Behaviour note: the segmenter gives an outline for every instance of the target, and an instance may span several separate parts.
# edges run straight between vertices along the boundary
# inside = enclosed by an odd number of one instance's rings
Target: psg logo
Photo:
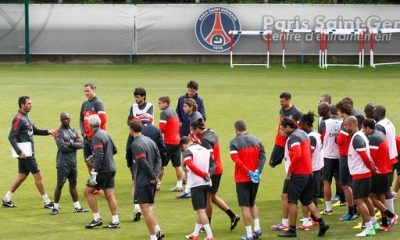
[[[229,31],[234,30],[240,30],[240,24],[238,19],[235,14],[226,8],[220,7],[213,7],[203,12],[199,17],[196,23],[195,28],[196,37],[199,43],[205,48],[210,51],[215,52],[221,52],[225,51],[230,48],[230,40]],[[239,36],[235,34],[233,41],[233,45],[238,41]]]

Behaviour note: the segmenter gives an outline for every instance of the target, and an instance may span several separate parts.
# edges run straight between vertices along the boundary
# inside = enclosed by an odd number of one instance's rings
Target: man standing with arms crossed
[[[53,135],[55,131],[37,129],[33,124],[28,114],[31,110],[32,106],[32,102],[29,96],[21,96],[18,100],[19,109],[17,114],[12,121],[12,126],[9,135],[9,140],[15,152],[18,156],[18,173],[9,190],[4,197],[2,202],[2,206],[10,208],[13,208],[17,206],[11,201],[13,194],[18,188],[28,177],[29,173],[33,174],[36,186],[43,199],[45,208],[52,208],[53,204],[46,193],[41,173],[37,164],[35,156],[34,142],[33,135]],[[31,149],[20,149],[21,144],[26,144],[24,145]]]

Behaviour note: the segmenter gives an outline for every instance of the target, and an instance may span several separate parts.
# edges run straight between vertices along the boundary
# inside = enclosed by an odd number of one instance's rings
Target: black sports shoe
[[[90,210],[80,207],[82,208],[74,208],[74,212],[77,213],[82,213],[87,212]]]
[[[287,231],[282,232],[284,233],[278,234],[278,237],[286,237],[288,238],[293,237],[297,237],[297,233],[295,232]]]
[[[156,234],[157,240],[161,240],[164,239],[165,235],[161,230],[159,231],[157,231]]]
[[[236,229],[234,228],[236,227],[238,222],[240,221],[240,218],[237,214],[235,217],[231,219],[231,223],[230,230]]]
[[[85,228],[90,229],[95,227],[102,226],[103,223],[101,219],[95,220],[93,219],[90,223],[85,225]]]
[[[324,236],[324,235],[329,228],[329,225],[325,223],[321,224],[323,225],[320,225],[319,229],[318,236]]]
[[[133,221],[136,222],[140,221],[142,213],[138,211],[136,212],[135,212]]]
[[[51,210],[50,215],[57,215],[59,212],[59,210],[55,208],[51,208],[53,209]]]
[[[116,229],[120,228],[120,223],[118,222],[116,223],[111,223],[105,226],[102,227],[104,228]]]
[[[2,207],[3,206],[7,208],[15,208],[16,206],[11,200],[9,201],[4,201],[3,199],[2,203]]]
[[[49,203],[44,205],[44,208],[51,209],[53,208],[54,204],[55,203],[51,202]]]

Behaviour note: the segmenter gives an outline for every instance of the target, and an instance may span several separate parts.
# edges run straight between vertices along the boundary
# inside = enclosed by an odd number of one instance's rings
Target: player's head
[[[90,129],[93,130],[99,128],[101,124],[101,120],[99,116],[96,114],[92,115],[91,114],[88,118],[88,121]]]
[[[244,120],[239,120],[235,122],[234,125],[235,130],[236,134],[243,133],[247,132],[247,128],[246,124]]]
[[[358,129],[361,130],[362,128],[362,124],[365,119],[366,118],[362,115],[358,115],[356,116],[355,116],[357,120],[358,124]]]
[[[354,105],[353,101],[350,97],[346,97],[344,98],[340,101],[344,101],[342,102],[350,104],[353,109]]]
[[[141,121],[131,121],[129,124],[131,134],[134,136],[140,135],[142,133],[143,125]]]
[[[364,110],[364,111],[366,118],[373,118],[373,114],[375,106],[373,105],[375,104],[369,103],[365,105]]]
[[[336,104],[332,104],[331,106],[330,104],[330,115],[333,116],[337,116],[338,115],[337,110]]]
[[[325,118],[329,118],[330,114],[330,107],[328,103],[324,102],[323,102],[318,105],[318,113],[320,117]]]
[[[352,113],[353,108],[351,104],[351,103],[346,100],[344,102],[343,100],[336,104],[336,106],[338,113],[339,117],[344,118],[353,114]]]
[[[297,126],[295,122],[296,121],[291,118],[284,117],[280,124],[280,126],[279,131],[282,136],[289,136],[296,128],[297,130]]]
[[[187,93],[188,97],[192,97],[196,96],[198,90],[198,86],[199,87],[197,82],[193,80],[192,80],[187,83]]]
[[[70,124],[70,119],[71,121],[70,114],[66,112],[61,112],[60,115],[60,120],[61,124],[65,127],[68,127]]]
[[[19,109],[26,113],[30,112],[30,111],[32,107],[32,101],[31,101],[29,96],[20,96],[18,100],[18,103]]]
[[[332,99],[330,95],[328,94],[324,94],[320,96],[319,102],[320,104],[323,103],[327,103],[329,106],[331,103]]]
[[[366,118],[368,119],[364,119],[364,121],[362,123],[363,130],[366,135],[370,135],[374,132],[375,128],[375,124],[376,124],[375,120],[371,118]]]
[[[181,137],[180,141],[180,145],[183,150],[186,150],[192,143],[191,139],[187,136],[182,136],[184,137]]]
[[[89,99],[91,99],[96,96],[95,90],[96,92],[96,87],[94,83],[90,82],[89,82],[85,84],[84,85],[84,92],[85,96]]]
[[[300,128],[304,130],[307,129],[309,129],[313,127],[313,125],[315,114],[313,112],[309,111],[308,113],[302,115],[300,121]]]
[[[193,112],[197,111],[197,104],[195,100],[191,98],[188,98],[184,100],[183,109],[183,111],[187,114],[191,114]]]
[[[381,105],[377,105],[377,107],[376,105],[373,112],[373,116],[376,121],[379,121],[385,118],[386,112],[386,111],[385,107]]]
[[[290,107],[291,103],[291,94],[287,92],[282,92],[279,97],[280,97],[280,104],[283,109],[285,109],[289,107]]]
[[[142,105],[145,102],[146,98],[146,90],[144,88],[140,87],[136,88],[135,88],[133,93],[135,100],[135,101],[138,105]]]
[[[358,131],[358,122],[356,117],[354,116],[349,116],[344,119],[344,127],[347,132],[351,134],[352,134]]]
[[[165,108],[169,107],[170,103],[170,98],[167,96],[163,96],[159,98],[158,101],[159,108],[162,110],[167,109]]]
[[[191,129],[193,130],[195,134],[199,134],[202,133],[202,132],[205,128],[205,123],[203,118],[199,118],[198,120],[190,124]]]

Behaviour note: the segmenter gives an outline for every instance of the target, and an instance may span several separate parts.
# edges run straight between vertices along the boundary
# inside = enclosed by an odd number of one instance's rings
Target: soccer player
[[[161,111],[160,115],[159,128],[163,134],[166,152],[166,157],[165,161],[163,161],[160,174],[160,185],[164,173],[164,169],[170,161],[175,169],[177,180],[176,186],[170,190],[174,192],[179,192],[183,191],[183,182],[184,174],[183,170],[181,166],[181,159],[180,136],[180,129],[179,118],[177,114],[170,106],[170,99],[167,95],[159,98],[159,107]]]
[[[100,226],[103,224],[98,208],[96,197],[93,192],[102,188],[103,191],[112,215],[112,221],[104,228],[119,228],[120,224],[117,211],[117,201],[114,193],[115,175],[116,170],[113,156],[118,152],[113,141],[107,132],[99,128],[102,124],[99,115],[92,115],[87,118],[87,123],[89,124],[90,132],[93,132],[92,143],[94,162],[87,184],[84,190],[84,195],[93,214],[93,220],[84,227],[89,229]]]
[[[303,206],[307,207],[311,214],[317,221],[319,225],[319,229],[318,236],[323,236],[329,228],[329,225],[324,222],[314,203],[312,201],[312,167],[311,146],[310,141],[306,133],[302,130],[298,129],[295,121],[290,118],[284,118],[280,125],[280,133],[287,138],[284,155],[285,155],[285,169],[287,174],[284,186],[284,190],[287,194],[289,209],[289,230],[277,235],[280,237],[296,237],[297,202],[300,200]]]
[[[207,236],[204,240],[212,240],[214,239],[207,215],[206,211],[207,193],[211,183],[211,176],[213,172],[213,162],[209,151],[197,143],[192,142],[189,137],[185,136],[181,138],[180,143],[184,152],[183,154],[184,160],[184,165],[188,168],[187,183],[190,187],[192,198],[192,205],[197,214],[196,222],[194,230],[190,235],[186,236],[186,239],[197,240],[199,239],[200,228],[204,228],[206,232]]]
[[[329,94],[324,94],[320,96],[319,102],[320,104],[323,103],[328,103],[326,104],[331,105],[332,98],[331,97]]]
[[[91,147],[92,145],[93,132],[90,129],[88,121],[88,117],[96,114],[100,117],[101,121],[100,129],[106,130],[106,123],[107,121],[106,114],[103,103],[96,95],[96,87],[94,83],[86,83],[84,86],[84,93],[88,100],[83,102],[80,113],[80,126],[81,132],[83,139],[84,149],[83,147],[84,159],[86,160],[94,154]],[[91,172],[92,168],[88,162],[86,162],[88,169],[89,173]],[[95,194],[99,194],[100,192],[95,191]]]
[[[385,205],[385,195],[390,189],[390,180],[392,169],[390,161],[388,143],[385,136],[382,132],[375,130],[375,121],[370,118],[363,121],[363,131],[368,138],[369,143],[370,147],[370,154],[378,171],[378,173],[372,177],[371,190],[370,197],[375,207],[381,211],[382,219],[382,226],[380,230],[387,231],[389,228],[388,218],[391,220],[390,223],[394,223],[395,221],[394,217],[395,217],[394,213],[387,209]],[[375,230],[379,230],[379,225],[376,221],[375,216],[372,219],[376,226]]]
[[[247,132],[247,128],[245,122],[241,120],[237,120],[234,125],[236,136],[230,141],[230,156],[235,164],[235,177],[237,198],[241,209],[246,232],[245,236],[242,237],[242,240],[250,240],[259,238],[262,234],[260,226],[259,213],[256,203],[256,199],[259,183],[259,179],[265,163],[266,161],[264,146],[258,139]],[[254,231],[252,231],[252,221],[254,225]]]
[[[135,89],[133,93],[135,99],[135,103],[130,107],[127,123],[129,127],[129,122],[133,120],[133,118],[138,117],[140,118],[144,116],[147,118],[151,117],[151,124],[154,124],[154,113],[153,104],[148,102],[146,102],[146,91],[143,87],[139,87]]]
[[[54,137],[58,150],[56,159],[57,175],[57,183],[56,188],[54,194],[54,205],[50,214],[54,215],[58,214],[59,210],[59,202],[61,195],[63,186],[68,178],[69,184],[69,188],[72,199],[73,200],[74,210],[77,213],[88,212],[87,209],[82,208],[78,199],[78,194],[76,186],[77,184],[77,160],[76,156],[77,150],[83,148],[83,144],[76,130],[70,127],[70,122],[71,118],[69,113],[62,112],[60,115],[60,119],[61,125],[55,132]]]
[[[8,138],[13,149],[18,156],[18,174],[5,195],[2,202],[2,206],[10,208],[17,207],[11,200],[14,193],[27,178],[30,172],[33,175],[36,186],[44,202],[44,208],[52,208],[53,204],[46,193],[42,176],[36,161],[33,135],[53,135],[55,131],[49,130],[42,130],[37,128],[32,122],[28,114],[31,110],[32,106],[32,102],[29,96],[21,96],[18,100],[19,109],[17,115],[13,118],[12,125]],[[24,148],[22,144],[27,147]]]
[[[161,158],[157,146],[154,141],[142,134],[143,127],[141,121],[132,121],[130,124],[130,129],[131,135],[135,138],[132,144],[133,168],[133,173],[135,181],[135,194],[134,198],[135,204],[139,204],[142,213],[143,213],[145,222],[150,236],[150,240],[158,240],[164,238],[164,234],[161,230],[159,225],[158,225],[156,217],[153,211],[153,207],[156,190],[156,184],[158,180],[161,167]]]
[[[208,191],[206,211],[211,225],[212,213],[212,202],[216,205],[223,211],[227,214],[230,219],[230,230],[234,229],[239,221],[240,221],[240,217],[235,214],[225,202],[224,200],[217,196],[223,171],[223,168],[220,153],[220,147],[218,137],[216,133],[212,129],[206,128],[203,119],[199,119],[198,121],[191,124],[192,129],[196,135],[200,136],[201,145],[210,151],[211,155],[215,168],[213,175],[211,177],[212,185]]]
[[[381,105],[377,105],[374,109],[374,118],[377,123],[375,129],[384,133],[388,142],[389,151],[389,155],[392,166],[391,185],[394,179],[394,171],[397,167],[397,163],[398,161],[397,157],[398,153],[396,143],[396,133],[395,128],[393,124],[386,116],[386,111],[385,107]],[[390,190],[386,195],[386,205],[390,211],[395,212],[393,203],[394,197]],[[396,174],[399,174],[398,170]]]
[[[366,229],[355,236],[359,237],[374,236],[375,232],[374,226],[375,222],[373,222],[375,215],[374,208],[371,200],[369,197],[371,190],[371,181],[372,173],[378,173],[372,160],[370,154],[370,150],[368,140],[364,133],[358,130],[358,122],[355,116],[348,116],[344,121],[344,126],[351,139],[348,151],[348,165],[350,173],[352,177],[352,185],[354,201],[365,224]]]
[[[176,109],[180,122],[181,127],[180,130],[180,136],[188,136],[190,132],[190,122],[188,117],[185,113],[183,108],[185,99],[191,98],[192,99],[196,101],[197,107],[198,110],[201,114],[204,120],[206,120],[206,116],[204,103],[202,98],[198,95],[198,92],[199,86],[197,82],[193,80],[192,80],[187,83],[187,93],[178,98],[178,103]]]

